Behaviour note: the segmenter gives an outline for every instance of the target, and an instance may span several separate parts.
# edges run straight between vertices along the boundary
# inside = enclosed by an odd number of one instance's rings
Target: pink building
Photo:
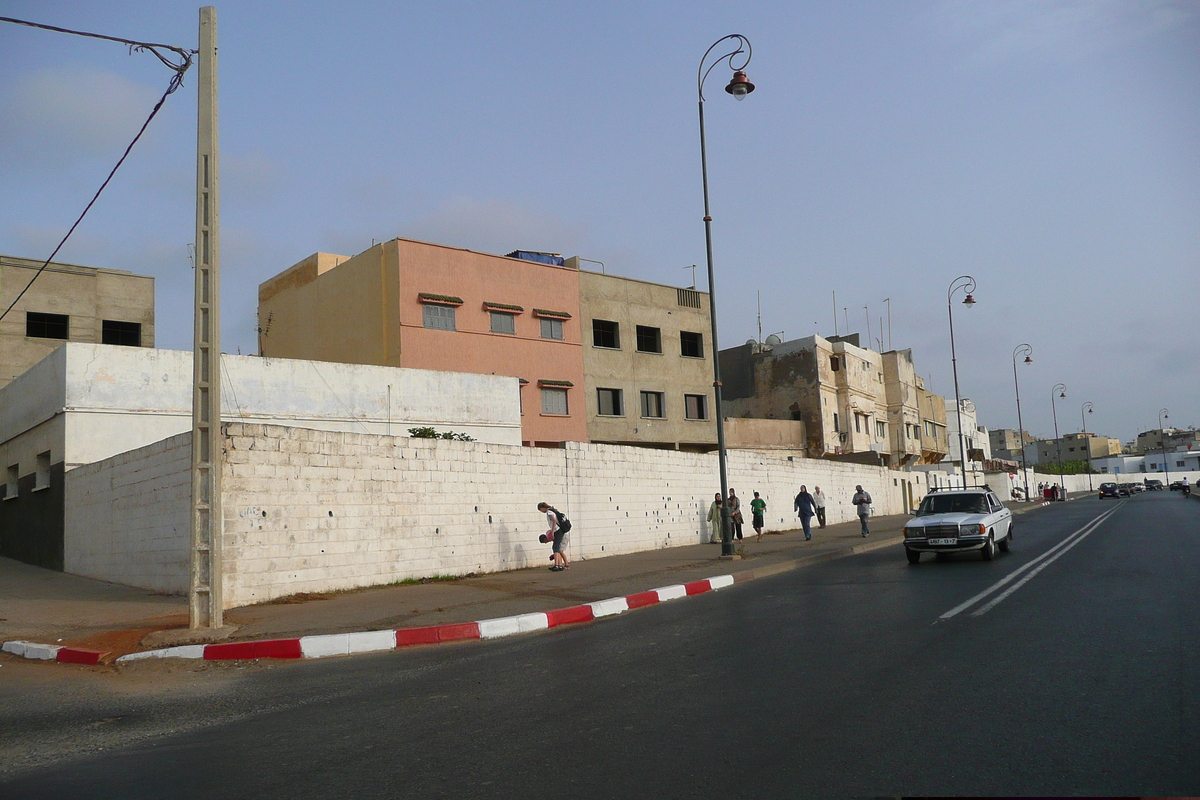
[[[565,441],[587,441],[586,409],[579,323],[579,271],[557,263],[491,254],[396,238],[351,257],[316,253],[259,286],[260,353],[264,356],[513,376],[521,379],[522,439],[528,445],[555,446]]]

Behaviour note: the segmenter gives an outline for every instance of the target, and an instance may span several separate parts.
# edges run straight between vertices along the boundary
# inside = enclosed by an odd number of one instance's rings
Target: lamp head
[[[1060,393],[1059,397],[1061,398],[1065,398],[1066,397],[1065,393],[1065,389],[1064,391]]]
[[[1029,364],[1033,363],[1032,357],[1027,355],[1024,360],[1024,363]]]
[[[971,293],[967,293],[962,303],[969,308],[973,306],[976,302],[976,301]]]
[[[739,70],[734,73],[730,82],[725,88],[726,92],[734,96],[736,100],[741,101],[750,93],[754,91],[755,87],[748,79],[745,71]]]

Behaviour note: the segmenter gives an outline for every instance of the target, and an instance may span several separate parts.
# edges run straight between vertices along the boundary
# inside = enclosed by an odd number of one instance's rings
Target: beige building
[[[5,386],[67,341],[150,347],[154,346],[154,278],[123,271],[52,262],[38,275],[42,261],[0,255],[0,314],[29,286],[11,311],[0,322],[0,387]]]
[[[1056,464],[1061,454],[1061,461],[1092,460],[1122,453],[1119,439],[1097,435],[1090,433],[1067,433],[1059,439],[1040,440],[1028,446],[1027,457],[1031,464]]]
[[[910,350],[879,353],[859,346],[858,334],[826,338],[818,335],[776,344],[751,343],[721,351],[721,366],[727,417],[802,421],[805,427],[806,449],[810,457],[852,457],[894,467],[923,463],[937,463],[945,454],[945,402],[925,391],[923,382],[915,373]]]
[[[712,384],[713,374],[708,293],[594,272],[579,271],[579,303],[588,439],[593,442],[658,447],[705,452],[716,447]]]

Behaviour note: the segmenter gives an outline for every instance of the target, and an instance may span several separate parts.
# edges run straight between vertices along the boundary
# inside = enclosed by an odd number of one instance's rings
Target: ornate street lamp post
[[[710,72],[724,61],[734,73],[724,90],[737,100],[741,100],[755,89],[744,71],[752,56],[752,47],[746,37],[734,33],[721,38],[708,48],[701,60],[697,75],[700,142],[703,189],[705,230],[713,365],[714,410],[716,421],[720,485],[722,498],[721,523],[722,557],[729,557],[735,554],[732,538],[727,469],[727,456],[723,424],[722,385],[720,376],[716,298],[711,229],[712,218],[710,211],[706,150],[703,87]],[[705,70],[705,65],[714,49],[727,40],[735,49],[717,58]]]
[[[1093,413],[1093,404],[1090,402],[1085,402],[1081,407],[1081,415],[1083,439],[1086,450],[1086,454],[1089,483],[1089,492],[1093,492],[1093,485],[1091,472],[1090,453],[1090,441],[1086,435],[1086,416],[1084,412],[1088,414]]]
[[[1018,416],[1018,440],[1021,451],[1021,459],[1025,498],[1027,502],[1031,499],[1029,493],[1029,485],[1025,450],[1024,433],[1019,395],[1019,386],[1017,366],[1017,358],[1020,354],[1025,357],[1023,363],[1032,364],[1032,346],[1026,343],[1022,343],[1015,348],[1012,355],[1017,410]]]
[[[1166,433],[1163,424],[1163,419],[1169,419],[1169,415],[1167,407],[1159,410],[1159,418],[1160,442],[1164,460],[1165,482],[1168,489],[1170,488],[1170,483],[1169,464],[1167,459],[1166,442]]]
[[[1058,430],[1055,404],[1057,396],[1062,398],[1066,398],[1065,391],[1066,385],[1059,383],[1052,387],[1051,395],[1055,434],[1058,464],[1060,475],[1060,487],[1062,490],[1062,499],[1066,500],[1065,479],[1063,473],[1063,466],[1061,450],[1061,441]]]
[[[976,302],[972,294],[976,288],[975,280],[968,274],[957,278],[952,282],[947,292],[950,338],[952,353],[952,367],[955,391],[960,457],[962,466],[963,486],[966,487],[966,467],[968,455],[964,446],[964,435],[962,423],[962,405],[959,391],[953,322],[953,294],[960,289],[965,292],[965,297],[961,302],[970,309]]]

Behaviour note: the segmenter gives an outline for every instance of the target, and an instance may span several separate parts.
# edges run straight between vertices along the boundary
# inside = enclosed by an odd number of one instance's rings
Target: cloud
[[[94,157],[117,158],[132,139],[158,99],[158,93],[155,89],[112,73],[67,66],[32,71],[19,77],[0,98],[0,108],[4,109],[5,123],[0,129],[0,148],[8,152],[5,161],[14,165],[31,163],[39,167],[54,166],[63,167],[79,159]]]
[[[952,39],[968,42],[974,49],[975,60],[990,62],[1033,56],[1058,60],[1080,60],[1102,51],[1125,46],[1166,31],[1195,24],[1200,18],[1200,5],[1188,0],[1008,0],[1002,3],[991,0],[943,0],[935,7],[933,24]]]

